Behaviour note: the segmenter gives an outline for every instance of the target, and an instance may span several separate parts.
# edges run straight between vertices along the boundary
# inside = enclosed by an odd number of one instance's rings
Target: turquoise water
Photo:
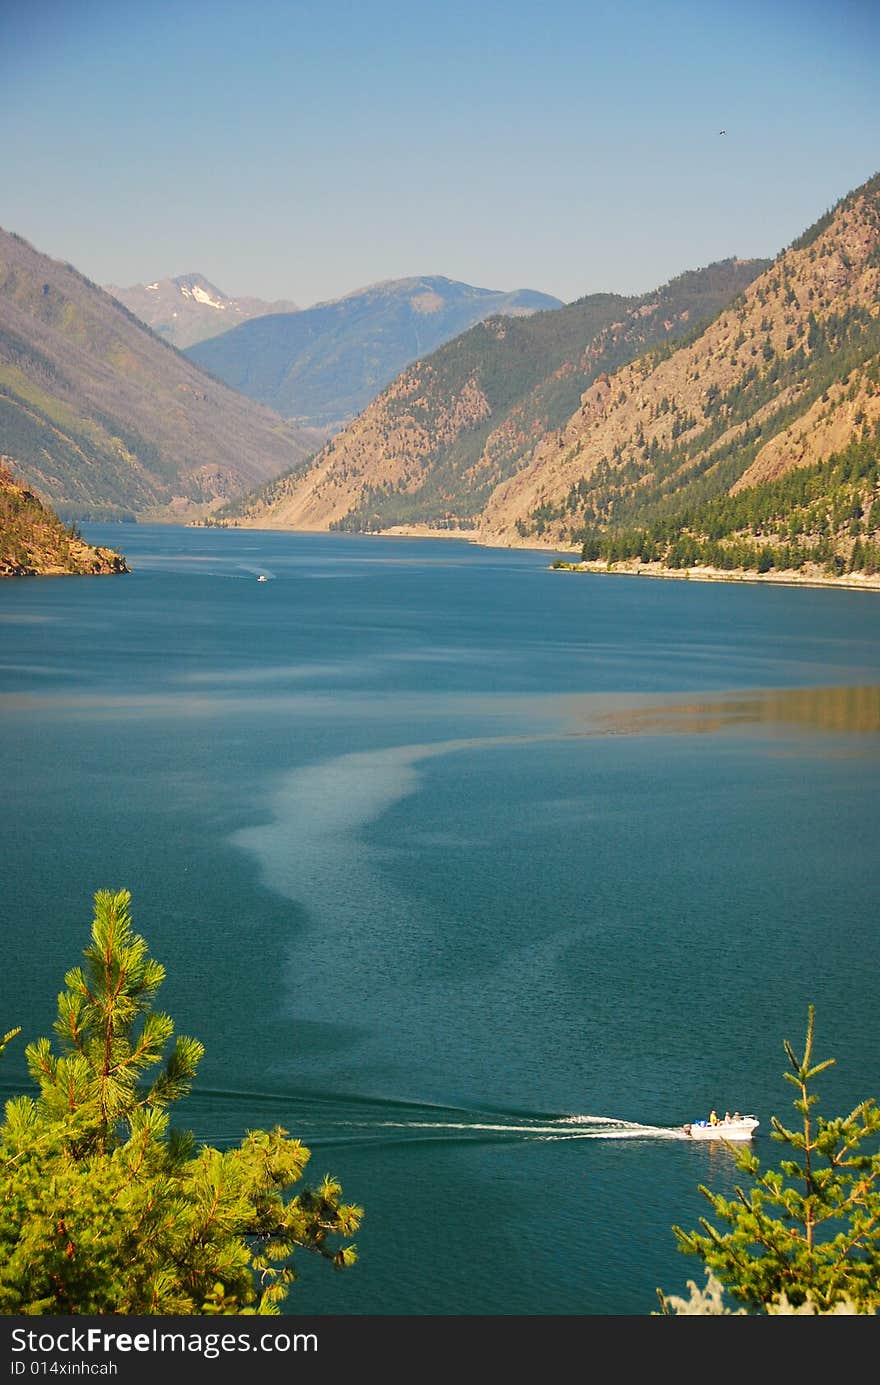
[[[829,1116],[878,1091],[878,785],[880,781],[880,599],[874,594],[551,573],[546,554],[484,550],[461,543],[95,525],[86,537],[122,546],[134,571],[121,579],[38,579],[0,583],[0,704],[3,720],[0,834],[6,962],[0,978],[0,1029],[22,1023],[26,1037],[49,1031],[64,973],[85,946],[96,888],[130,888],[136,924],[169,972],[162,999],[179,1027],[208,1046],[196,1089],[180,1111],[202,1138],[228,1145],[248,1127],[281,1123],[311,1146],[313,1175],[332,1171],[365,1210],[358,1266],[343,1276],[308,1261],[288,1305],[291,1312],[361,1314],[645,1314],[703,1271],[676,1250],[671,1224],[693,1225],[706,1208],[696,1185],[732,1188],[735,1172],[726,1151],[690,1144],[675,1128],[717,1106],[758,1114],[757,1153],[774,1160],[770,1115],[792,1116],[782,1039],[801,1042],[808,1002],[816,1003],[818,1056],[838,1059],[820,1088]],[[23,1089],[20,1046],[4,1059],[2,1091]]]

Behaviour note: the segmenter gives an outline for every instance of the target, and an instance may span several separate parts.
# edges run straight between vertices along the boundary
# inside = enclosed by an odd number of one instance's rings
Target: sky
[[[682,272],[730,256],[774,256],[846,193],[880,170],[880,0],[675,0],[581,0],[361,1],[313,0],[0,0],[0,225],[103,285],[124,286],[199,271],[225,292],[310,305],[385,279],[435,274],[494,289],[535,288],[569,301],[591,292],[643,293]]]

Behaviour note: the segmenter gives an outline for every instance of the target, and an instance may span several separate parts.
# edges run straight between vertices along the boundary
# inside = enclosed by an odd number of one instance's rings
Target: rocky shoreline
[[[71,540],[66,560],[40,559],[33,554],[26,560],[13,560],[9,558],[0,558],[0,577],[62,576],[67,575],[108,575],[131,572],[122,555],[110,549],[93,547],[82,541]]]
[[[679,580],[736,583],[754,583],[779,586],[799,586],[855,590],[880,591],[880,574],[871,575],[855,573],[833,576],[824,573],[820,568],[804,571],[771,571],[763,573],[742,569],[730,570],[697,566],[686,569],[668,568],[659,563],[619,562],[610,564],[601,560],[587,562],[556,560],[551,565],[552,570],[596,573],[606,575],[620,575]]]
[[[74,528],[63,525],[56,514],[32,491],[17,481],[0,457],[0,577],[58,576],[67,575],[111,575],[130,571],[123,556],[113,550],[88,544]]]

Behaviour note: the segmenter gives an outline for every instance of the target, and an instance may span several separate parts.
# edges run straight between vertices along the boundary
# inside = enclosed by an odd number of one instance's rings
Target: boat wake
[[[242,1104],[247,1101],[246,1129],[280,1124],[312,1147],[440,1142],[445,1143],[571,1142],[581,1140],[687,1140],[682,1128],[639,1123],[606,1116],[481,1110],[357,1097],[253,1094],[249,1101],[246,1094],[213,1091],[190,1097],[190,1103],[206,1108],[195,1124],[198,1139],[221,1146],[238,1143],[242,1132]],[[231,1124],[237,1130],[235,1135],[222,1133]]]
[[[480,1121],[456,1122],[380,1122],[370,1128],[381,1130],[420,1131],[442,1136],[455,1132],[462,1138],[480,1138],[486,1136],[509,1140],[573,1141],[580,1140],[687,1139],[686,1135],[681,1129],[628,1122],[608,1117],[578,1115],[558,1118],[544,1123],[531,1121],[519,1123],[503,1121],[490,1122]]]
[[[564,1124],[589,1127],[585,1134],[589,1138],[623,1139],[649,1138],[654,1139],[684,1139],[688,1138],[682,1127],[660,1126],[642,1123],[624,1121],[609,1117],[597,1117],[585,1115],[572,1115],[562,1119]]]

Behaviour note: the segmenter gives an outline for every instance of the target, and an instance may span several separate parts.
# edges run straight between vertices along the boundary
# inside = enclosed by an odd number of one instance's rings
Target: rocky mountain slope
[[[244,522],[319,529],[380,530],[399,524],[421,523],[443,528],[473,527],[496,485],[526,465],[542,437],[568,420],[590,382],[639,355],[653,343],[675,341],[713,317],[769,263],[730,260],[684,274],[651,294],[630,298],[612,294],[593,294],[565,307],[517,320],[493,316],[408,368],[341,433],[331,440],[308,466],[268,484],[261,492],[222,511]]]
[[[300,312],[260,317],[188,349],[187,355],[229,386],[307,425],[337,430],[366,406],[405,366],[493,314],[512,318],[560,305],[559,300],[531,290],[504,292],[487,290],[437,276],[404,279],[377,284]]]
[[[127,287],[107,285],[106,290],[162,338],[181,349],[227,331],[248,320],[269,314],[298,311],[296,303],[286,300],[267,302],[255,297],[229,297],[199,273],[185,275]]]
[[[642,545],[649,555],[665,554],[684,537],[690,542],[677,556],[695,558],[697,541],[731,546],[748,534],[774,546],[796,540],[834,562],[849,562],[854,544],[875,542],[880,510],[875,510],[880,394],[880,174],[846,197],[798,239],[690,344],[658,348],[592,384],[566,425],[543,438],[528,466],[496,487],[481,516],[480,537],[488,542],[541,542],[564,548],[587,540],[598,553],[630,556]]]
[[[0,457],[0,576],[87,574],[109,574],[129,571],[124,558],[113,550],[89,546],[73,527],[68,527],[27,488],[18,483],[6,464],[8,459]]]
[[[109,516],[123,512],[168,517],[200,514],[282,472],[315,448],[316,438],[218,383],[153,333],[107,293],[68,266],[43,255],[18,236],[0,230],[0,452],[12,456],[17,471],[40,496],[69,515]]]

